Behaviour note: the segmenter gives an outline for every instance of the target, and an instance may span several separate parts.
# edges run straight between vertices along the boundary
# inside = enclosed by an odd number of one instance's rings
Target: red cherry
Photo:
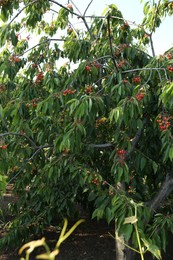
[[[171,53],[168,53],[166,56],[167,59],[172,59],[172,57]]]
[[[69,9],[73,9],[73,7],[71,3],[70,3],[68,4],[67,5],[68,10]]]
[[[141,78],[139,77],[135,77],[134,79],[133,77],[133,82],[136,83],[140,83],[141,82]]]
[[[91,66],[87,65],[86,64],[85,70],[87,71],[91,71]]]
[[[0,147],[4,150],[8,149],[7,148],[7,145],[3,145]]]

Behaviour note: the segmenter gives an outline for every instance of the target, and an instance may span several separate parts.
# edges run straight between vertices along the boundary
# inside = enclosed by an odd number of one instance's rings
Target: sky
[[[122,13],[124,18],[130,21],[135,22],[138,24],[142,23],[143,17],[143,2],[142,5],[140,0],[93,0],[87,12],[87,15],[101,15],[101,14],[107,5],[111,4],[115,4],[119,9]],[[157,31],[153,36],[154,47],[155,49],[156,55],[158,55],[162,54],[167,50],[172,47],[173,47],[173,35],[172,31],[173,23],[173,16],[165,19],[160,27]],[[83,13],[87,6],[90,1],[91,0],[74,0],[70,3],[74,3],[82,13]],[[62,5],[63,4],[67,4],[67,0],[61,0]],[[145,2],[147,1],[142,1]]]

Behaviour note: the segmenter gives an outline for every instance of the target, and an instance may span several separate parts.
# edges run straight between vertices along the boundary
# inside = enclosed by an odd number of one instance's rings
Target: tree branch
[[[22,56],[26,53],[39,46],[43,44],[49,43],[51,41],[66,41],[63,39],[48,39],[44,41],[37,44],[23,52],[20,56]]]
[[[155,28],[157,16],[159,13],[159,7],[161,0],[159,0],[157,6],[154,18],[153,19],[153,25],[151,31],[151,33],[149,34],[151,49],[153,57],[155,57],[155,53],[154,46],[153,42],[152,35],[155,30]]]
[[[49,2],[51,2],[61,7],[62,8],[66,9],[68,11],[72,14],[73,14],[78,17],[80,17],[80,15],[79,14],[75,12],[63,5],[58,2],[53,0],[49,0]]]
[[[160,206],[160,205],[162,202],[163,201],[170,195],[173,190],[173,175],[172,173],[168,173],[170,174],[167,174],[165,180],[156,195],[152,200],[151,202],[147,203],[147,205],[149,205],[151,211],[153,211],[157,210]]]
[[[91,0],[87,6],[84,12],[83,16],[85,16],[86,13],[91,4],[92,4],[93,0]]]
[[[106,148],[110,148],[115,146],[111,143],[106,143],[104,144],[89,144],[89,147],[92,148],[97,148],[99,149],[104,148],[102,149]]]
[[[2,137],[10,135],[19,136],[24,138],[32,144],[33,148],[38,148],[38,147],[33,140],[24,134],[13,132],[8,132],[0,134],[0,137]]]
[[[146,117],[143,121],[142,126],[137,132],[133,139],[132,140],[131,145],[131,149],[127,154],[126,152],[125,160],[128,160],[130,156],[134,151],[134,150],[136,147],[136,146],[140,139],[143,132],[145,126],[148,120]],[[115,147],[115,144],[111,143],[99,144],[92,144],[92,143],[88,145],[91,148],[95,148],[102,149]]]
[[[110,49],[112,60],[117,71],[119,71],[114,57],[112,45],[111,28],[110,30],[110,18],[109,14],[107,18],[108,28],[108,35],[109,41]]]
[[[149,67],[151,68],[147,68],[143,67],[145,68],[140,68],[128,70],[122,72],[123,74],[128,73],[139,71],[143,71],[148,70],[153,71],[151,70],[156,70],[159,76],[159,77],[161,81],[161,76],[159,71],[164,71],[166,80],[168,80],[167,72],[165,68],[160,68],[159,67],[157,68],[158,67],[154,68]]]
[[[152,38],[152,34],[149,35],[151,48],[152,54],[152,56],[155,57],[155,53],[154,46]]]
[[[43,146],[38,146],[34,152],[31,157],[25,160],[23,160],[23,164],[20,168],[18,172],[8,181],[7,185],[11,183],[14,179],[16,179],[17,176],[24,170],[25,166],[28,162],[32,161],[37,154],[38,153],[45,148],[53,147],[53,144],[52,146],[50,145],[47,145]]]
[[[149,119],[145,118],[142,123],[142,127],[139,129],[138,130],[136,134],[132,140],[131,144],[131,148],[129,152],[127,152],[125,156],[125,160],[128,160],[133,152],[134,152],[135,149],[137,144],[139,141],[143,132],[145,126],[148,120]]]

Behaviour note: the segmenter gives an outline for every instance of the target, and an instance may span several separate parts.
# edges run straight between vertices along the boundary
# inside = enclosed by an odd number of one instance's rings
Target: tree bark
[[[117,231],[117,227],[116,222],[115,220],[115,244],[116,256],[116,260],[128,260],[126,259],[125,248],[124,242],[124,237],[123,235],[119,236]]]

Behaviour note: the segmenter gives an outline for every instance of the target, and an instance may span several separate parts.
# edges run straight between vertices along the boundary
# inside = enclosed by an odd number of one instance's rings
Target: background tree
[[[165,250],[167,232],[172,230],[173,218],[171,205],[173,185],[172,163],[173,155],[172,120],[172,95],[173,49],[168,50],[163,56],[155,57],[152,35],[161,24],[162,18],[173,13],[173,3],[167,0],[144,4],[144,20],[139,26],[126,20],[115,5],[109,5],[100,17],[87,17],[86,13],[92,1],[82,15],[73,2],[64,6],[57,1],[51,0],[18,1],[0,0],[2,25],[0,30],[1,40],[0,68],[1,74],[0,79],[1,105],[0,109],[1,147],[0,169],[1,173],[1,190],[4,191],[6,183],[14,183],[14,192],[18,197],[18,202],[11,207],[15,217],[6,236],[0,240],[1,245],[20,243],[32,233],[40,232],[58,218],[60,222],[63,216],[73,217],[76,213],[75,206],[76,202],[92,204],[92,217],[99,219],[104,218],[109,222],[116,221],[117,259],[128,259],[129,255],[125,255],[122,246],[130,240],[131,246],[143,254],[142,249],[148,250],[159,259],[161,249]],[[83,22],[86,30],[81,30],[72,23],[74,16]],[[30,46],[29,33],[36,34],[38,41],[34,46]],[[54,14],[50,22],[46,20],[46,14],[50,12]],[[68,60],[63,66],[58,65],[62,59]],[[152,50],[152,57],[147,52],[149,44]],[[23,13],[22,19],[17,17]],[[58,37],[61,29],[62,36]]]

